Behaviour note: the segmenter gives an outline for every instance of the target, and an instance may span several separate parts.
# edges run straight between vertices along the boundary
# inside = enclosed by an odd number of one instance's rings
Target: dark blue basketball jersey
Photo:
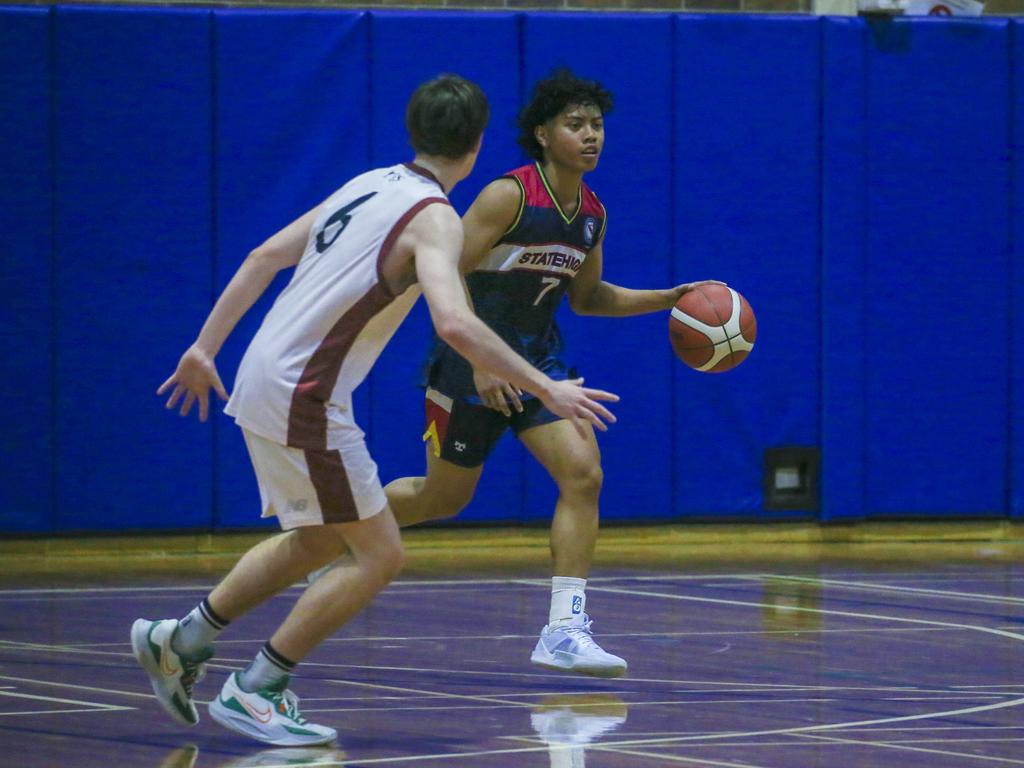
[[[535,163],[514,170],[502,177],[514,180],[521,189],[520,209],[514,223],[466,279],[477,315],[517,352],[552,378],[565,379],[570,373],[561,359],[562,341],[555,320],[555,311],[589,252],[603,237],[606,220],[605,209],[597,197],[585,184],[581,184],[574,214],[566,216],[557,202],[539,165]],[[470,364],[440,339],[436,338],[425,376],[426,384],[449,396],[478,401]]]

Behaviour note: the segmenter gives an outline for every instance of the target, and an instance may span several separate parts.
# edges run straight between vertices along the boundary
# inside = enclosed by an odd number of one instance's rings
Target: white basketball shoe
[[[152,621],[138,618],[131,628],[131,642],[134,656],[149,676],[154,693],[165,710],[177,721],[186,725],[195,725],[200,719],[192,699],[192,688],[205,674],[205,663],[214,653],[211,645],[200,654],[192,657],[177,654],[170,645],[179,620],[164,620]]]
[[[541,667],[584,674],[598,677],[613,678],[623,675],[627,670],[627,664],[625,660],[603,650],[592,637],[591,627],[592,622],[585,613],[580,623],[544,627],[531,657],[531,662]]]
[[[276,685],[253,692],[246,692],[238,684],[238,673],[232,673],[225,683],[218,697],[210,703],[209,712],[213,719],[228,729],[265,743],[281,746],[306,746],[330,743],[336,739],[337,733],[334,729],[309,722],[300,714],[298,707],[299,700],[291,691],[286,689],[288,678],[284,677]]]

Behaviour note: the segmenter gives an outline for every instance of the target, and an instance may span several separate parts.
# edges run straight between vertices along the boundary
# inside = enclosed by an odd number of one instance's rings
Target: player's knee
[[[595,462],[577,462],[572,465],[567,473],[559,479],[558,484],[562,493],[570,493],[577,496],[592,497],[599,497],[603,482],[603,470],[600,464]]]
[[[373,569],[381,587],[389,583],[399,575],[405,564],[405,549],[400,539],[396,538],[395,540],[384,542],[377,552],[375,552]]]

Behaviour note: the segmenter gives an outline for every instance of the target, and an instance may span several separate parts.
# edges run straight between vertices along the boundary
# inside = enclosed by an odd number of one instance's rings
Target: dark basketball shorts
[[[425,432],[422,439],[431,445],[435,456],[462,467],[475,468],[484,462],[507,428],[511,428],[516,436],[528,429],[562,419],[547,409],[538,398],[530,398],[522,400],[523,412],[518,412],[513,408],[510,417],[482,404],[472,403],[460,398],[452,398],[432,388],[427,388],[425,399]]]

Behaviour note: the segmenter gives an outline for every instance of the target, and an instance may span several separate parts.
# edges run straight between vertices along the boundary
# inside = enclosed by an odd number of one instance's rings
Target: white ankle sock
[[[569,624],[581,622],[586,607],[586,597],[585,593],[586,579],[554,576],[552,580],[552,590],[548,626]]]

